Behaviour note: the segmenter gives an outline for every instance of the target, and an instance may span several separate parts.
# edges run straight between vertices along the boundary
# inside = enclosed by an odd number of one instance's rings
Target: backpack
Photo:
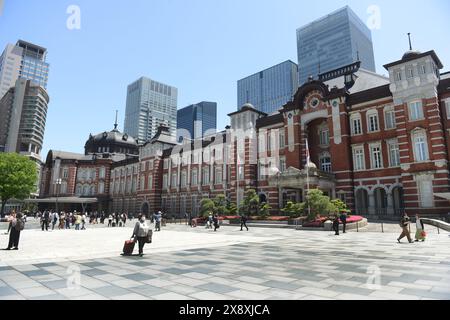
[[[17,231],[21,231],[24,230],[24,226],[25,224],[23,220],[21,219],[17,219],[16,223],[15,228]]]

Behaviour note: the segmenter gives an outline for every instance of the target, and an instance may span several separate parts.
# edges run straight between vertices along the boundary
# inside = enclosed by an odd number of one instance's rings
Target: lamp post
[[[58,199],[61,183],[62,185],[62,179],[58,179],[55,181],[56,193],[56,212],[58,212]],[[59,189],[58,187],[59,185]]]

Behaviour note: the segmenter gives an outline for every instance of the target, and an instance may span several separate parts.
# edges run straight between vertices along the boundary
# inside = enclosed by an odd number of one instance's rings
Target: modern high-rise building
[[[350,7],[346,6],[301,28],[297,29],[298,66],[299,70],[299,85],[302,85],[311,76],[316,79],[319,74],[333,70],[360,60],[362,68],[369,71],[376,72],[374,54],[371,31],[356,14],[352,11]]]
[[[217,103],[204,101],[199,103],[188,106],[177,111],[177,139],[179,142],[183,136],[183,138],[194,139],[203,138],[207,134],[215,133],[217,128]]]
[[[175,138],[177,125],[176,123],[177,117],[177,102],[178,92],[177,88],[155,81],[145,77],[142,77],[128,86],[124,130],[124,132],[141,142],[149,141],[157,132],[160,125],[164,125],[168,127],[173,137]]]
[[[256,109],[265,113],[270,114],[280,109],[286,103],[291,100],[298,87],[298,66],[293,62],[288,60],[279,64],[254,74],[238,81],[237,85],[238,97],[238,108],[248,103],[252,104]]]
[[[28,80],[31,80],[45,89],[47,88],[49,65],[46,61],[47,49],[21,40],[19,40],[16,45],[8,44],[0,57],[0,98],[12,87],[14,87],[17,79],[20,78]]]
[[[0,100],[0,152],[15,152],[28,156],[33,159],[40,161],[40,155],[43,144],[44,135],[49,97],[45,89],[41,86],[29,80],[23,79],[17,79],[14,87],[10,88],[4,96]]]

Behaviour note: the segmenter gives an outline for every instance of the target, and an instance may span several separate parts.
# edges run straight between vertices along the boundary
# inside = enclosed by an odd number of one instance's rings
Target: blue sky
[[[218,129],[223,129],[228,123],[227,113],[237,110],[236,80],[288,59],[297,62],[296,29],[347,4],[366,22],[369,18],[368,8],[372,5],[378,6],[381,13],[380,28],[372,31],[377,69],[377,73],[386,74],[383,65],[399,59],[408,48],[406,33],[412,32],[414,48],[423,51],[434,49],[444,64],[444,70],[450,70],[450,18],[450,2],[446,0],[418,1],[414,0],[383,1],[371,0],[346,1],[252,0],[131,0],[126,1],[94,0],[4,0],[3,12],[0,16],[0,48],[21,38],[48,48],[48,61],[51,65],[48,89],[51,99],[48,113],[43,158],[49,149],[83,152],[84,144],[90,134],[112,129],[116,110],[119,109],[119,125],[123,128],[127,85],[143,75],[177,87],[179,91],[178,104],[180,108],[203,100],[218,101]],[[65,26],[69,16],[66,12],[69,5],[78,5],[81,11],[81,30],[70,30]]]

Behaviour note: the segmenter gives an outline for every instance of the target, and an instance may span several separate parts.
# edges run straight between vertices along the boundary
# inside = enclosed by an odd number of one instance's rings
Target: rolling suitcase
[[[123,255],[127,256],[131,256],[134,250],[135,244],[136,243],[132,240],[126,240],[124,246],[123,251]]]

